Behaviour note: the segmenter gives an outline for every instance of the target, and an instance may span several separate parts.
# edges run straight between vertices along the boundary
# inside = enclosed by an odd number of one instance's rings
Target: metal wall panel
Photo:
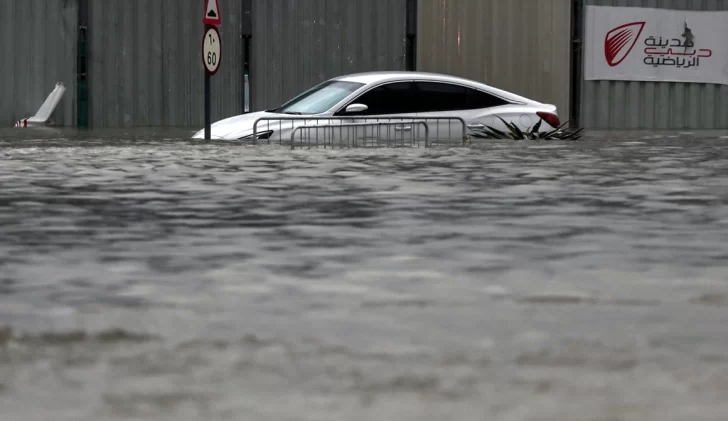
[[[570,89],[570,47],[571,1],[565,0],[418,0],[418,17],[417,69],[455,75],[475,80],[543,102],[555,104],[562,119],[567,120],[569,115]]]
[[[203,128],[204,123],[204,69],[201,57],[204,6],[201,0],[106,0],[90,2],[89,31],[89,67],[90,127],[166,126]],[[212,79],[212,121],[241,113],[242,80],[241,69],[242,46],[241,29],[242,5],[240,1],[226,1],[221,4],[222,24],[220,28],[223,48],[220,69]]]
[[[3,60],[0,69],[0,125],[7,127],[13,125],[15,121],[34,115],[58,82],[63,82],[66,87],[66,92],[62,101],[58,106],[52,118],[55,124],[67,126],[75,124],[75,84],[77,26],[78,12],[76,0],[0,0],[0,56]]]
[[[253,20],[251,88],[252,111],[275,107],[301,92],[329,78],[351,73],[374,70],[405,70],[405,48],[406,0],[255,0],[253,4]]]
[[[721,129],[728,128],[728,86],[713,84],[681,83],[673,82],[609,81],[587,81],[582,81],[581,112],[582,126],[595,129]],[[586,5],[668,8],[686,10],[728,10],[728,1],[722,0],[587,0]]]

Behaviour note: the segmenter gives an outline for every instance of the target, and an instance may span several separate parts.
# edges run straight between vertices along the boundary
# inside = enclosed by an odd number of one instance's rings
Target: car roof
[[[361,83],[368,85],[375,83],[388,82],[400,80],[409,80],[413,79],[424,80],[434,80],[442,82],[449,82],[463,84],[478,89],[484,90],[512,100],[528,103],[536,103],[537,101],[500,89],[493,87],[483,83],[468,79],[451,75],[430,72],[408,71],[372,71],[343,75],[333,79],[336,80]]]

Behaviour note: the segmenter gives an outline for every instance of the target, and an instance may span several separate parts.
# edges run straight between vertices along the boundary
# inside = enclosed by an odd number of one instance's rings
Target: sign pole
[[[219,0],[205,0],[205,11],[203,17],[203,22],[205,29],[202,42],[202,59],[205,70],[204,91],[204,103],[205,139],[210,140],[212,136],[211,131],[211,78],[218,71],[222,57],[222,43],[219,31],[217,26],[222,23],[220,12]]]
[[[211,100],[210,96],[211,84],[211,77],[210,73],[206,71],[205,73],[204,88],[204,108],[205,130],[205,139],[210,141],[211,137]]]

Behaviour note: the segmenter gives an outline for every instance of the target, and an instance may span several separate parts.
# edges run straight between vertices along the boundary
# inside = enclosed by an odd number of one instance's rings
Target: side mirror
[[[347,107],[345,111],[347,113],[357,113],[362,112],[368,110],[368,106],[363,104],[361,104],[355,103],[357,104],[352,104]]]

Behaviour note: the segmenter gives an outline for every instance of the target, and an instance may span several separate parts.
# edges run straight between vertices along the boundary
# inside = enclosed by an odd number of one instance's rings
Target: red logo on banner
[[[627,57],[634,47],[642,32],[646,21],[629,23],[615,28],[608,32],[605,38],[605,57],[608,64],[613,67],[618,65]]]

